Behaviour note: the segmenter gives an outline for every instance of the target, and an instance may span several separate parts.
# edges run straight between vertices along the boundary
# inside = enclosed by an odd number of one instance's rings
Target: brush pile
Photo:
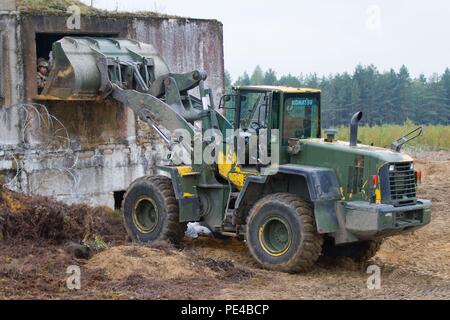
[[[66,241],[83,242],[101,240],[109,243],[123,241],[126,236],[121,217],[108,208],[102,207],[93,208],[86,205],[68,205],[47,197],[35,196],[27,196],[10,190],[0,185],[0,239],[17,241],[24,240],[31,240],[37,242],[43,241],[58,244]]]

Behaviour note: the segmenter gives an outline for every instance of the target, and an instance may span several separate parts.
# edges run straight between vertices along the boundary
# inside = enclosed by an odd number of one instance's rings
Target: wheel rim
[[[138,198],[134,207],[132,217],[133,217],[133,221],[138,230],[142,233],[151,233],[156,227],[158,223],[159,219],[159,211],[157,206],[154,200],[146,196]]]
[[[291,230],[288,223],[283,219],[279,217],[271,217],[262,224],[259,229],[259,240],[262,247],[267,253],[273,256],[281,256],[285,254],[289,249],[291,245],[292,239],[291,234]]]

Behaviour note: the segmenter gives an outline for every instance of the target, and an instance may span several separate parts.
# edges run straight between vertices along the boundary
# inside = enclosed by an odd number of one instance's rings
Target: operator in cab
[[[41,94],[45,86],[47,79],[49,71],[49,66],[48,62],[45,59],[41,58],[38,60],[37,75],[37,84],[38,94]]]

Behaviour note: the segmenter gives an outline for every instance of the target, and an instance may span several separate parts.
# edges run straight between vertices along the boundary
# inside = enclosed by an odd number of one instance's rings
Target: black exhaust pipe
[[[357,145],[358,131],[358,125],[363,115],[364,114],[360,111],[359,111],[352,116],[350,124],[350,146],[355,146]]]

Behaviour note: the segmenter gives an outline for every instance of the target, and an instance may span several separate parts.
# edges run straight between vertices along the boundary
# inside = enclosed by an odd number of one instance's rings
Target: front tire
[[[175,197],[172,185],[171,180],[163,176],[147,176],[134,181],[126,193],[122,204],[125,226],[128,234],[134,241],[146,243],[161,240],[165,240],[177,245],[182,241],[186,228],[186,224],[179,223],[179,212],[178,203]]]
[[[277,193],[265,197],[257,202],[251,210],[247,222],[247,243],[249,250],[253,256],[263,267],[267,269],[292,273],[308,271],[315,263],[321,254],[322,238],[317,232],[312,205],[308,202],[297,196],[286,193]]]

